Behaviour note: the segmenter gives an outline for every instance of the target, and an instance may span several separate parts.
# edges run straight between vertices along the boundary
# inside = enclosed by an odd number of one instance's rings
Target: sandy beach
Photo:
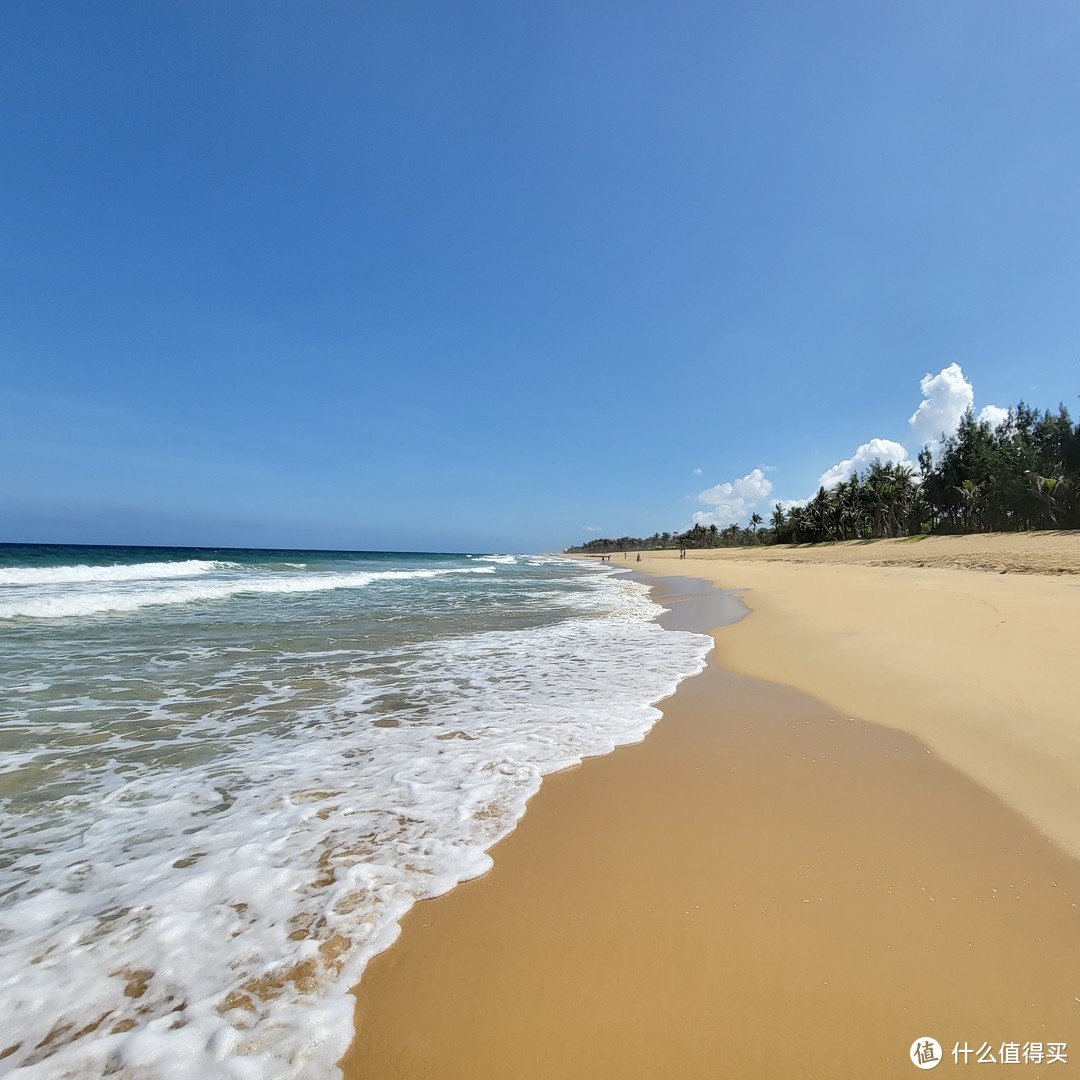
[[[1068,1075],[1080,1050],[1080,862],[1080,738],[1074,730],[1079,682],[1074,657],[1080,602],[1075,572],[1080,537],[1044,535],[833,545],[812,549],[653,553],[625,563],[650,576],[670,627],[717,630],[710,666],[660,706],[665,715],[645,741],[548,778],[516,831],[493,849],[494,871],[408,913],[399,942],[372,962],[358,990],[357,1039],[343,1063],[347,1077],[886,1077],[915,1075],[907,1050],[922,1035],[939,1039],[949,1069],[956,1045],[998,1060],[1064,1042],[1069,1062],[1017,1064],[1021,1076]],[[752,614],[727,626],[728,600],[708,582],[740,591]]]
[[[677,552],[646,553],[636,567],[649,573],[692,575],[741,592],[753,614],[718,637],[717,658],[728,669],[798,688],[848,716],[879,723],[915,735],[939,756],[1013,806],[1075,855],[1080,852],[1080,664],[1076,660],[1080,631],[1080,533],[1044,533],[856,542],[798,547],[692,551],[681,561]]]

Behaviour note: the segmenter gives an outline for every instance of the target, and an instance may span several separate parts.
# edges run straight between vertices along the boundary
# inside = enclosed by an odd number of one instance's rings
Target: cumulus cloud
[[[602,527],[595,525],[585,525],[583,527],[584,531],[589,532],[594,532],[594,533],[602,531]]]
[[[996,428],[1008,418],[1009,414],[1009,410],[995,405],[985,405],[977,415],[977,419],[980,423],[985,421],[990,423],[992,428]]]
[[[927,446],[935,456],[940,449],[942,438],[955,434],[964,413],[974,405],[975,396],[973,386],[957,363],[952,363],[935,374],[926,373],[919,383],[923,399],[908,420],[909,428],[918,447]],[[893,440],[882,438],[873,438],[859,446],[851,456],[834,465],[820,476],[818,483],[827,490],[848,479],[855,470],[863,473],[876,459],[884,464],[893,463],[915,468],[904,445]],[[995,405],[986,405],[978,415],[979,420],[988,419],[995,427],[1009,412]]]
[[[735,481],[718,484],[699,493],[698,500],[714,509],[707,511],[699,511],[693,515],[693,523],[707,526],[713,524],[722,528],[748,518],[758,507],[759,503],[768,497],[774,486],[759,467]]]
[[[911,430],[921,445],[927,446],[936,457],[942,445],[942,440],[955,434],[963,414],[974,406],[975,395],[973,385],[965,376],[959,364],[952,363],[935,375],[927,373],[919,383],[924,399],[909,419]],[[981,409],[977,416],[978,421],[988,420],[995,428],[1008,416],[1008,410],[989,403]]]
[[[936,455],[940,449],[942,437],[954,435],[966,410],[974,407],[975,395],[973,386],[957,363],[952,363],[935,374],[928,373],[919,381],[923,399],[908,419],[911,440],[920,448],[925,445]],[[784,499],[767,501],[774,485],[764,475],[772,466],[761,466],[737,480],[717,485],[700,493],[698,499],[712,509],[693,514],[693,522],[705,525],[715,524],[720,527],[744,521],[756,510],[769,510],[778,501],[785,511],[806,504],[810,499]],[[819,477],[818,485],[828,490],[845,481],[857,470],[864,474],[874,461],[914,468],[904,444],[877,436],[861,444],[852,455],[829,468]],[[980,421],[986,420],[996,427],[1008,416],[1008,410],[992,404],[984,406],[977,415]],[[694,468],[694,475],[701,475],[701,469]]]
[[[960,365],[954,362],[935,375],[928,373],[921,379],[920,388],[924,398],[907,422],[920,445],[938,443],[943,435],[947,437],[955,433],[963,414],[974,404],[974,390],[972,384],[964,375]]]
[[[830,490],[840,483],[848,480],[854,471],[865,472],[875,460],[884,464],[895,463],[914,468],[913,463],[909,460],[906,448],[900,443],[888,439],[874,438],[868,442],[860,445],[852,456],[834,465],[819,477],[818,483],[820,487]]]

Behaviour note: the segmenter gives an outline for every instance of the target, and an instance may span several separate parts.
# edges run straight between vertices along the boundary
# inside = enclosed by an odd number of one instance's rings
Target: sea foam
[[[175,576],[162,573],[123,577],[74,577],[74,572],[99,568],[59,567],[56,572],[70,576],[48,580],[48,588],[21,588],[11,584],[0,590],[0,618],[58,619],[107,613],[128,612],[151,606],[222,600],[243,595],[303,593],[362,588],[373,583],[418,580],[457,574],[493,574],[493,567],[332,573],[227,573],[218,580],[184,580],[209,573],[207,569],[193,570]],[[109,582],[124,583],[120,588],[80,588],[76,586]],[[203,564],[211,569],[230,570],[229,564]],[[163,583],[168,576],[178,578],[175,582]],[[99,569],[120,571],[124,567]]]
[[[239,569],[237,564],[223,561],[185,560],[96,566],[82,564],[40,567],[0,567],[0,585],[50,585],[92,582],[119,582],[190,577],[207,574],[214,571]]]
[[[558,604],[555,622],[478,632],[463,629],[368,650],[327,646],[271,655],[244,649],[208,683],[196,645],[154,658],[171,665],[190,655],[199,682],[184,690],[182,664],[131,731],[113,723],[57,815],[34,804],[0,826],[10,863],[0,874],[0,1008],[11,1052],[2,1064],[26,1079],[111,1075],[122,1078],[331,1078],[351,1035],[354,986],[371,956],[392,943],[407,908],[489,868],[488,848],[513,828],[545,774],[642,738],[660,715],[654,704],[704,665],[711,638],[661,629],[646,588],[615,575],[540,558],[488,568],[485,577],[416,577],[425,571],[382,571],[388,580],[467,588],[466,606],[483,603],[496,568],[510,590],[518,574],[531,573],[523,611]],[[93,702],[72,698],[75,732],[92,731]],[[44,745],[26,768],[55,770],[58,750]],[[175,707],[182,701],[204,704],[181,726]],[[20,683],[33,701],[38,682]],[[138,686],[137,666],[125,682]]]

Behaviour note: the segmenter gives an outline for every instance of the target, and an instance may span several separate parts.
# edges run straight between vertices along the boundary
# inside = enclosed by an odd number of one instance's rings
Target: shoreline
[[[682,682],[647,739],[547,778],[516,830],[492,849],[495,870],[409,912],[396,945],[373,960],[357,989],[357,1037],[342,1063],[347,1078],[619,1076],[910,1076],[907,1048],[917,1036],[934,1035],[942,1042],[1067,1041],[1076,1024],[1079,865],[990,793],[941,761],[914,737],[835,713],[799,691],[728,670],[726,642],[754,619],[721,629],[705,672]],[[677,624],[680,616],[703,618],[704,588],[691,593],[665,568],[665,578],[651,581],[655,599],[674,608],[665,625],[701,631],[709,626]],[[694,560],[675,572],[702,579]]]
[[[1080,534],[1054,534],[1044,537],[995,537],[998,557],[1026,567],[1026,572],[1006,574],[946,565],[964,558],[971,539],[986,547],[986,538],[932,538],[966,543],[937,545],[944,552],[935,566],[883,560],[891,550],[908,557],[911,545],[904,541],[849,542],[814,552],[815,563],[808,563],[803,548],[770,555],[721,550],[690,551],[682,561],[676,552],[646,552],[634,567],[645,573],[697,577],[745,597],[753,613],[717,640],[719,662],[740,673],[794,687],[844,714],[916,736],[939,756],[1013,807],[1073,855],[1080,855],[1080,726],[1072,722],[1080,702],[1080,666],[1074,661],[1080,614],[1080,577],[1065,569],[1053,576],[1036,571],[1041,564],[1080,565]]]

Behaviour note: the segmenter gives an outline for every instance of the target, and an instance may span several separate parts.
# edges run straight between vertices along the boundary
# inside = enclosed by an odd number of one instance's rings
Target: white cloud
[[[941,447],[941,436],[949,437],[955,433],[965,412],[974,406],[974,387],[964,374],[959,364],[952,363],[934,375],[927,373],[919,383],[923,399],[909,419],[908,424],[919,446],[927,445],[935,455]],[[818,483],[827,490],[848,479],[855,470],[863,472],[876,460],[886,463],[894,463],[914,468],[906,449],[900,442],[882,438],[874,438],[859,446],[852,456],[837,463],[820,476]],[[988,419],[995,427],[1009,412],[995,405],[986,405],[978,415],[979,420]]]
[[[965,412],[974,406],[975,395],[973,385],[965,376],[959,364],[953,362],[936,375],[926,374],[920,383],[924,399],[909,419],[909,425],[921,445],[926,445],[936,457],[941,447],[942,439],[954,435]],[[977,417],[978,421],[987,420],[995,427],[1008,416],[1008,410],[989,403],[981,409]]]
[[[975,396],[973,386],[957,363],[952,363],[934,375],[928,373],[919,381],[923,399],[908,420],[910,432],[919,447],[927,445],[936,456],[941,446],[941,436],[949,437],[955,433],[965,412],[974,406]],[[715,486],[700,493],[697,499],[713,508],[693,515],[694,523],[723,527],[747,519],[772,492],[773,485],[764,474],[774,467],[765,465],[737,480]],[[818,485],[828,490],[849,478],[856,469],[863,474],[875,460],[915,468],[904,445],[894,440],[876,437],[860,445],[851,456],[832,466],[819,477]],[[995,427],[1007,417],[1009,411],[995,405],[985,405],[978,414],[979,421],[987,420]],[[785,511],[806,504],[810,499],[771,500],[767,507],[770,511],[777,500]],[[701,475],[701,469],[694,468],[694,475]]]
[[[746,475],[734,481],[722,483],[701,492],[698,496],[699,501],[714,508],[709,511],[699,511],[693,515],[693,523],[707,525],[715,524],[721,528],[746,519],[757,509],[760,502],[768,497],[774,487],[761,468],[756,468]]]
[[[1009,414],[1009,410],[995,405],[987,405],[982,408],[978,414],[977,419],[980,423],[986,421],[990,423],[993,428],[996,428],[1008,418]]]
[[[864,473],[875,460],[884,464],[893,463],[914,467],[912,462],[908,459],[906,447],[899,443],[888,439],[874,438],[868,442],[860,445],[852,456],[834,465],[819,477],[818,483],[820,487],[830,490],[841,482],[847,481],[856,469]]]
[[[973,386],[957,363],[952,363],[934,375],[928,373],[919,381],[923,400],[909,418],[908,424],[919,446],[927,445],[935,455],[941,447],[941,436],[949,437],[955,433],[965,412],[973,406],[975,398]],[[852,456],[837,463],[819,477],[818,485],[828,490],[848,479],[856,469],[863,473],[875,460],[915,468],[902,443],[882,438],[874,438],[859,446]],[[986,405],[977,417],[988,420],[995,426],[1008,415],[1008,411],[994,405]]]
[[[583,527],[584,531],[589,532],[601,532],[603,527],[595,525],[585,525]]]
[[[947,437],[955,433],[965,411],[974,405],[974,389],[969,380],[965,377],[959,364],[953,362],[936,375],[926,374],[919,383],[924,399],[908,420],[913,433],[920,444],[937,444],[943,434]]]

